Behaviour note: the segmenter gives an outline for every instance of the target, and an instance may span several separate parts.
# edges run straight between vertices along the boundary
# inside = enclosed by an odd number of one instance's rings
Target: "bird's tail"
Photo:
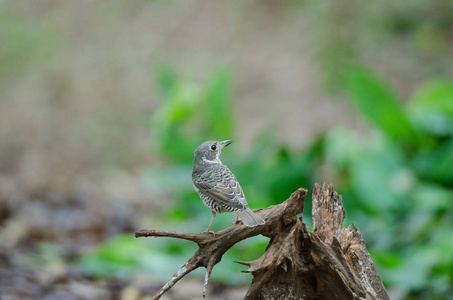
[[[254,227],[256,226],[265,224],[265,222],[261,217],[254,213],[249,209],[247,208],[246,210],[236,211],[236,215],[237,214],[239,218],[241,218],[244,224],[249,227]]]

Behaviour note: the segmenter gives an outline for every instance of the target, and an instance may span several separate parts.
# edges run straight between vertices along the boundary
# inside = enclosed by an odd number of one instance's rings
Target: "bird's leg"
[[[233,224],[237,224],[243,221],[238,217],[240,216],[237,216],[237,218],[235,222],[232,224],[235,225]]]
[[[204,231],[207,232],[214,234],[215,233],[211,230],[210,229],[211,226],[215,216],[216,216],[216,213],[214,212],[212,212],[212,217],[210,222],[206,230]]]

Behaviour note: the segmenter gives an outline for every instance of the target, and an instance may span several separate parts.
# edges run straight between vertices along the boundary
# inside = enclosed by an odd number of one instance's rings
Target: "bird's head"
[[[230,140],[226,140],[224,141],[208,141],[203,143],[195,150],[194,157],[194,163],[221,163],[220,158],[222,149],[233,142]]]

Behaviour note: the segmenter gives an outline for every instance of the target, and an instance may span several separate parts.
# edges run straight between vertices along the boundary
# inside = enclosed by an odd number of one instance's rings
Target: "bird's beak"
[[[220,141],[221,149],[222,149],[232,143],[232,141],[230,140],[226,140],[221,142]]]

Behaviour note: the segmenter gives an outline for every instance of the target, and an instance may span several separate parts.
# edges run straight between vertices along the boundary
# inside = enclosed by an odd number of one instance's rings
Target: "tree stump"
[[[304,202],[308,190],[298,189],[291,197],[281,204],[254,211],[266,221],[265,225],[251,228],[241,224],[236,224],[215,234],[203,233],[198,234],[149,230],[140,230],[136,232],[136,237],[164,236],[190,240],[198,244],[199,248],[183,267],[155,294],[154,299],[158,299],[183,277],[198,267],[203,267],[207,269],[203,291],[203,296],[205,296],[210,275],[215,264],[219,262],[226,251],[241,240],[261,234],[271,239],[264,254],[256,260],[249,262],[238,262],[249,267],[245,272],[253,274],[252,283],[244,299],[250,300],[273,299],[389,299],[376,268],[367,250],[359,229],[355,226],[344,228],[342,224],[345,214],[341,196],[336,193],[332,185],[325,184],[321,187],[316,183],[313,192],[313,232],[308,232],[306,226],[298,215],[303,212]]]

